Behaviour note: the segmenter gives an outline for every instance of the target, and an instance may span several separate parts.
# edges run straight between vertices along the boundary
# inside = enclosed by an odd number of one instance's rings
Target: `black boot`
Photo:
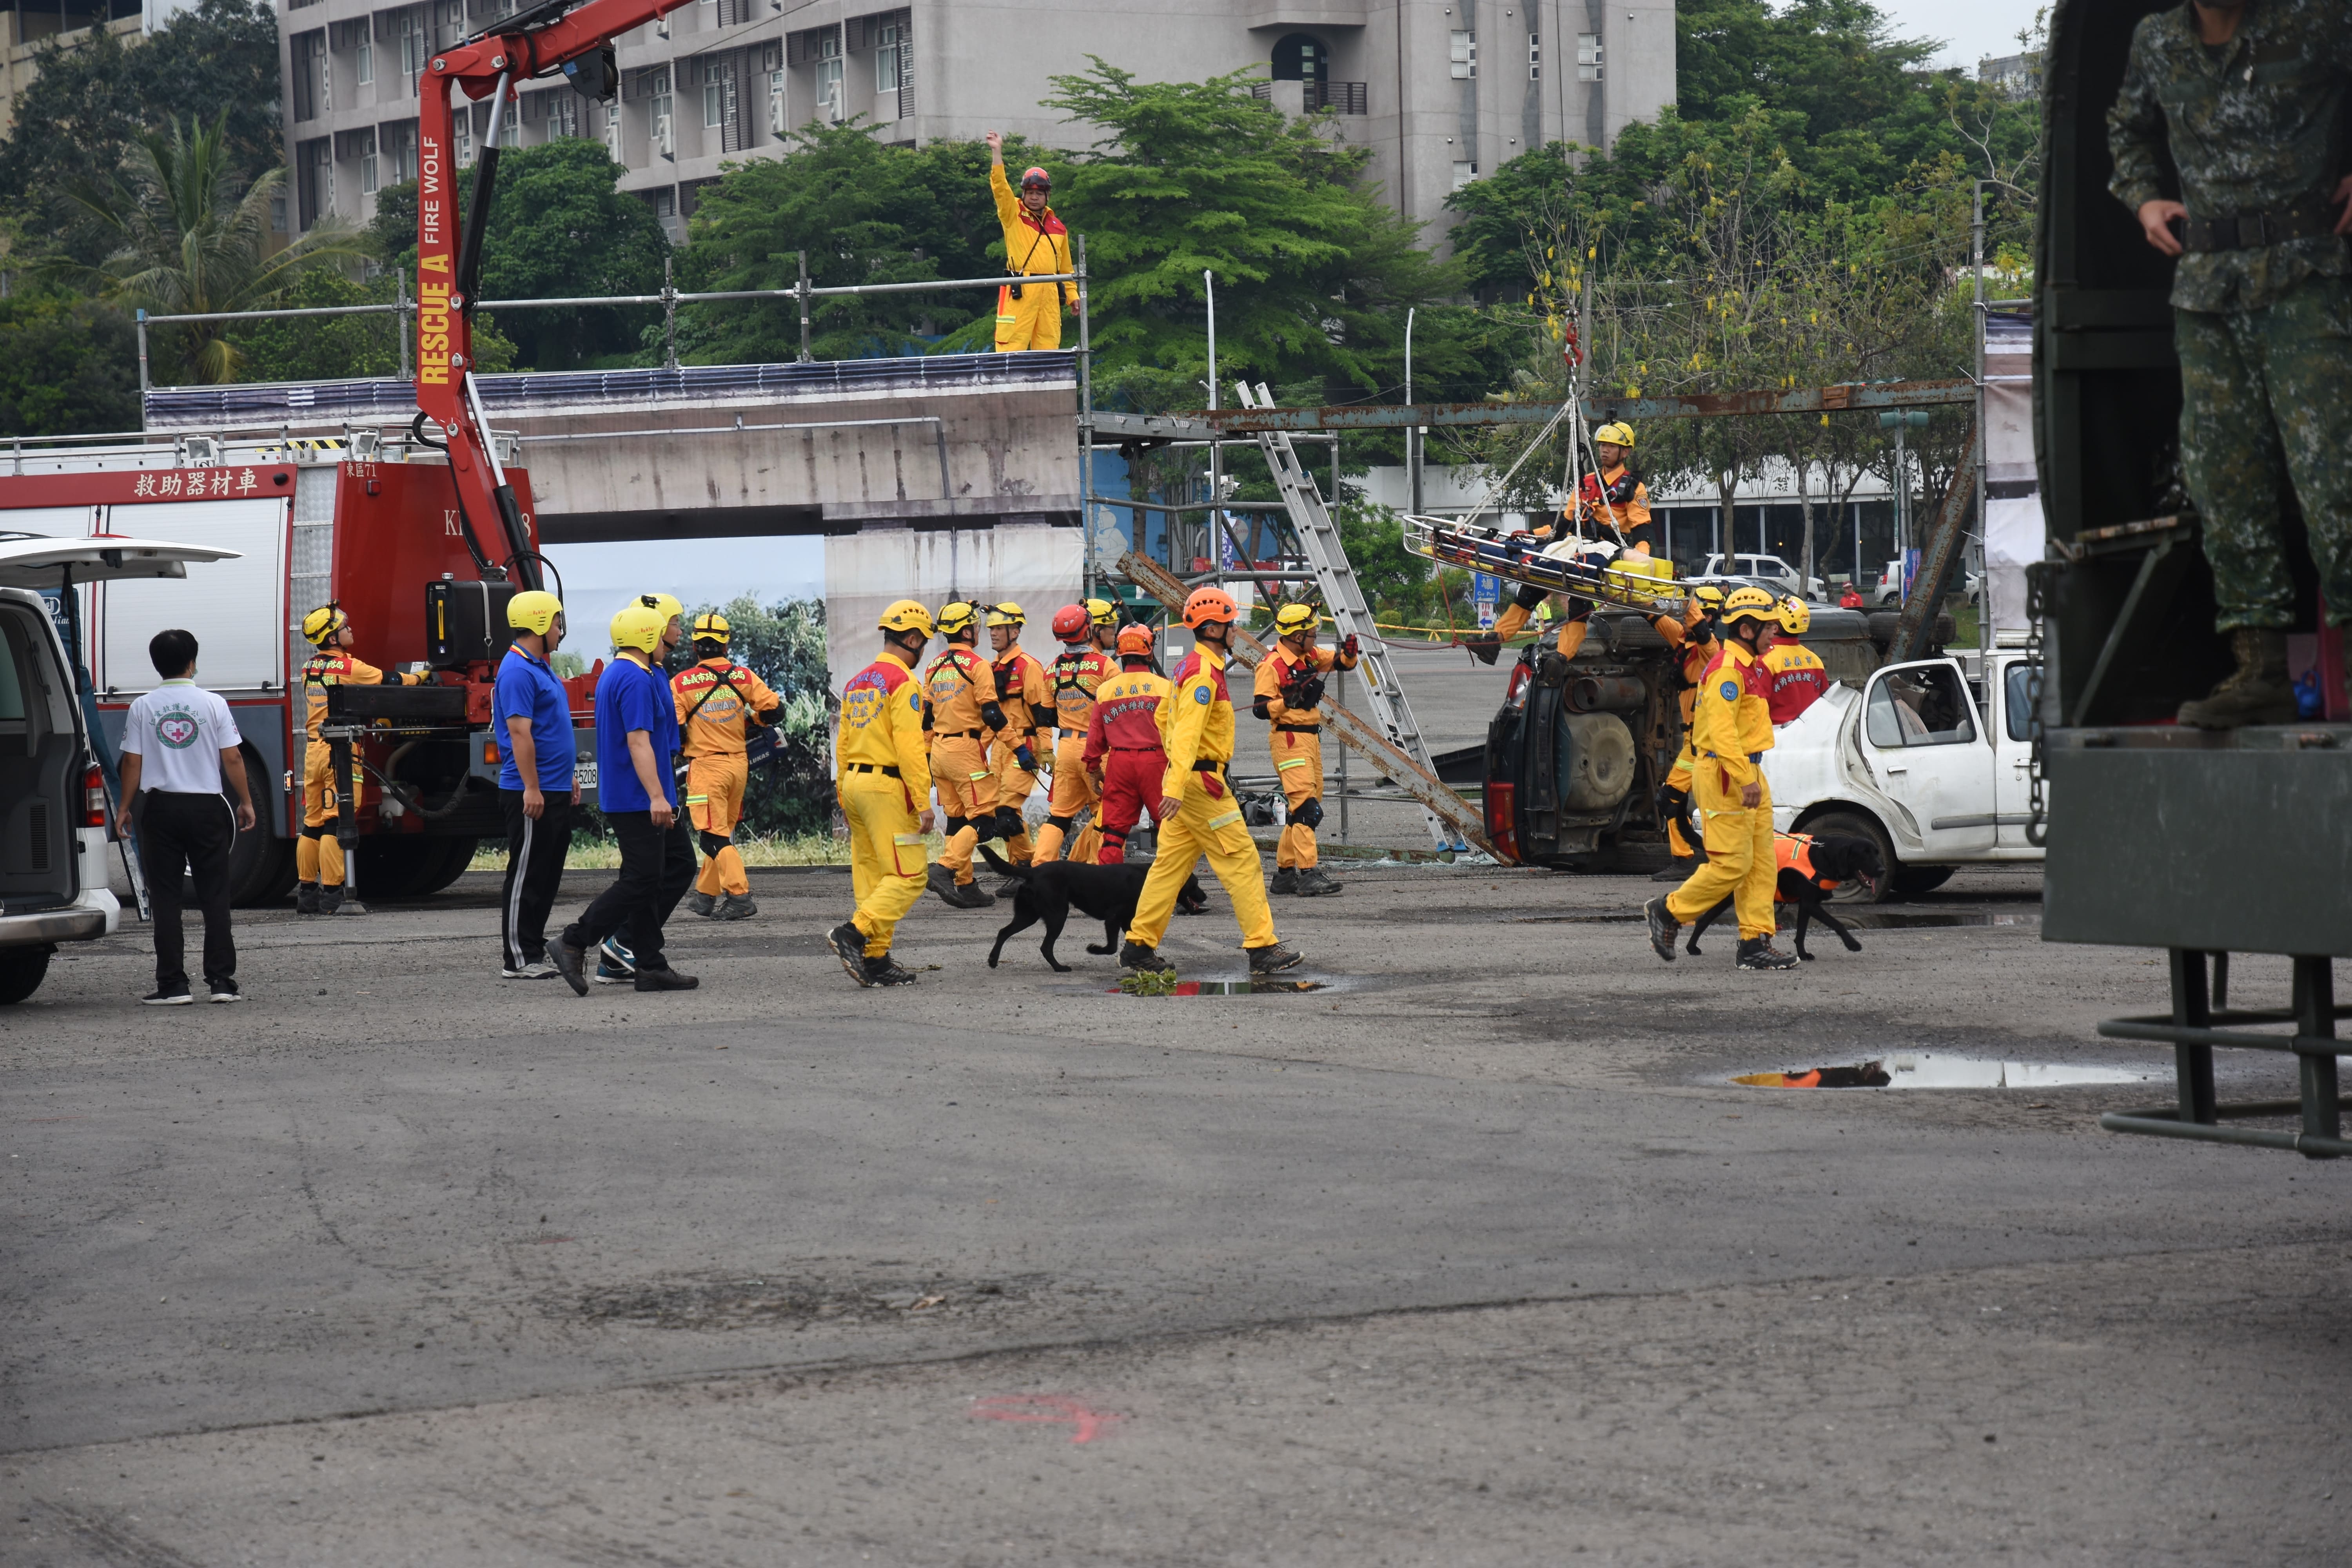
[[[314,881],[298,881],[296,912],[299,915],[316,915],[321,912],[320,885]]]
[[[1484,664],[1490,667],[1496,664],[1502,646],[1500,638],[1490,632],[1478,637],[1463,639],[1463,646]]]
[[[2231,643],[2238,668],[2205,698],[2183,703],[2176,715],[2179,724],[2208,730],[2228,730],[2252,724],[2293,723],[2299,715],[2286,666],[2285,633],[2263,628],[2237,628],[2231,632]]]

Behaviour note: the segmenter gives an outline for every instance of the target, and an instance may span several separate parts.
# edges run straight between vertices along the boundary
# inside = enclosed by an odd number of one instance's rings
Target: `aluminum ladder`
[[[1256,437],[1339,637],[1355,636],[1360,639],[1360,673],[1366,688],[1365,709],[1391,743],[1434,778],[1433,757],[1417,726],[1359,582],[1316,482],[1300,463],[1288,433],[1261,430]],[[1471,847],[1438,814],[1424,807],[1425,818],[1435,847],[1464,851]],[[1241,407],[1271,409],[1276,405],[1266,385],[1239,382],[1234,385]]]

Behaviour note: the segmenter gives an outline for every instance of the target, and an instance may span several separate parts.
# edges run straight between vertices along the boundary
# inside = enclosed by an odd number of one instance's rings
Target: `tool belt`
[[[1320,724],[1297,724],[1276,723],[1274,727],[1276,732],[1294,732],[1315,733],[1319,732]]]
[[[877,773],[890,778],[897,779],[902,777],[901,769],[895,765],[879,765],[855,762],[845,764],[846,771],[868,773]]]
[[[2210,254],[2265,247],[2295,239],[2330,235],[2336,217],[2324,200],[2309,198],[2294,205],[2208,218],[2191,216],[2185,218],[2182,238],[2185,250],[2192,254]]]

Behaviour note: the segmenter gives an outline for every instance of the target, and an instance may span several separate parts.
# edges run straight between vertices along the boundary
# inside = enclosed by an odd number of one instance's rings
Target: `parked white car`
[[[1903,563],[1897,560],[1888,562],[1885,571],[1875,587],[1869,592],[1868,600],[1873,607],[1898,607],[1902,601]],[[1964,571],[1965,595],[1969,601],[1976,602],[1981,584],[1981,573]]]
[[[2030,748],[2028,721],[2038,687],[2038,668],[2020,651],[1994,650],[1991,679],[1979,700],[1958,658],[1946,658],[1886,666],[1873,672],[1861,690],[1838,683],[1776,735],[1776,745],[1763,759],[1778,829],[1821,835],[1844,834],[1874,839],[1890,873],[1881,883],[1843,895],[1873,901],[1930,891],[1961,865],[2043,859],[2043,849],[2028,844]]]
[[[1728,578],[1753,579],[1771,586],[1779,595],[1795,594],[1800,591],[1801,574],[1797,568],[1775,554],[1724,553],[1709,554],[1696,578],[1703,580]],[[1826,599],[1824,580],[1816,576],[1807,580],[1802,596],[1812,603]]]

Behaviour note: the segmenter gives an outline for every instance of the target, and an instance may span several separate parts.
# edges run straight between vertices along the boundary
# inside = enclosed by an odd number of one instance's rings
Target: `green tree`
[[[669,243],[647,204],[618,189],[621,173],[599,141],[564,137],[535,147],[502,150],[482,251],[480,293],[486,299],[575,298],[659,292]],[[518,363],[527,369],[558,370],[623,362],[634,352],[646,320],[659,320],[656,308],[619,306],[510,310],[499,325],[514,344]],[[415,186],[410,182],[381,191],[370,229],[375,252],[385,264],[413,277],[415,264]],[[471,195],[471,178],[457,181],[460,209]]]
[[[226,334],[240,357],[238,380],[249,382],[304,381],[399,374],[404,361],[396,333],[404,330],[388,312],[327,318],[277,318],[233,324]],[[333,268],[321,266],[306,270],[280,300],[287,309],[392,303],[395,298],[394,275],[387,271],[360,281]],[[477,368],[488,374],[511,369],[516,350],[488,314],[478,317],[473,338]],[[414,330],[413,314],[405,330]]]
[[[55,225],[64,247],[79,260],[94,265],[110,249],[105,231],[77,228],[68,194],[76,184],[103,184],[113,179],[134,150],[139,132],[161,132],[176,121],[221,124],[226,170],[249,185],[286,161],[279,143],[279,63],[277,18],[262,0],[203,0],[142,42],[129,47],[106,27],[92,28],[71,48],[51,39],[37,47],[38,77],[16,100],[10,134],[0,145],[0,204]]]
[[[745,595],[722,605],[700,605],[689,612],[689,618],[715,609],[728,618],[731,630],[730,655],[785,700],[784,714],[777,728],[779,753],[774,761],[751,773],[746,790],[742,822],[754,832],[765,835],[798,835],[824,830],[833,807],[829,763],[833,710],[828,683],[824,605],[822,598],[786,600],[765,607]]]
[[[103,298],[160,314],[200,314],[273,308],[308,268],[332,258],[358,260],[362,255],[348,229],[322,222],[282,249],[268,247],[270,202],[283,186],[284,170],[269,169],[248,186],[233,166],[225,115],[192,132],[174,121],[169,137],[139,132],[122,170],[102,184],[79,184],[69,194],[93,228],[110,237],[110,254],[97,268],[61,263],[60,273],[93,285]],[[175,353],[184,373],[205,384],[236,380],[240,357],[223,323],[201,321],[151,336],[151,359],[159,346]]]
[[[110,306],[51,289],[33,289],[0,300],[0,436],[39,436],[131,431],[140,427],[135,328],[130,317]]]

